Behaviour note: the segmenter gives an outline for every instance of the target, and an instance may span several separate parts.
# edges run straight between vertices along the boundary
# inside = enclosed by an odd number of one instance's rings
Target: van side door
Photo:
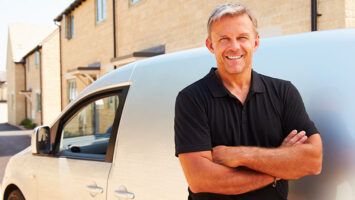
[[[102,91],[84,98],[74,105],[66,112],[58,122],[56,141],[53,147],[53,156],[38,156],[41,163],[37,171],[36,177],[38,185],[38,199],[44,200],[53,199],[63,200],[67,199],[90,200],[90,199],[105,200],[106,198],[107,181],[109,172],[111,168],[113,153],[117,131],[124,103],[128,88],[123,88],[109,91]]]

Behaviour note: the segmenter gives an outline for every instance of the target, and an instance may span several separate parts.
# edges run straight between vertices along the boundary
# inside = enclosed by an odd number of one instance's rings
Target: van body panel
[[[343,30],[323,31],[315,33],[307,33],[276,38],[265,39],[261,41],[260,48],[255,55],[254,69],[258,72],[266,75],[291,81],[298,89],[303,99],[307,111],[310,117],[317,127],[322,137],[323,143],[323,169],[320,175],[312,177],[305,177],[300,180],[290,182],[290,198],[295,197],[301,193],[309,199],[337,199],[342,200],[349,199],[355,199],[355,153],[355,122],[354,118],[355,108],[354,104],[355,98],[355,29],[345,29]]]
[[[44,200],[52,199],[54,200],[69,199],[88,200],[86,199],[105,200],[106,198],[106,192],[107,178],[111,167],[111,163],[85,160],[78,160],[62,157],[48,157],[44,158],[39,157],[36,162],[47,167],[39,167],[36,173],[37,180],[38,200]],[[96,194],[89,191],[89,187],[99,187],[103,189],[103,192]]]
[[[27,199],[37,199],[37,193],[36,191],[37,187],[37,183],[34,175],[35,173],[34,171],[38,165],[37,161],[33,163],[34,159],[31,153],[30,146],[12,157],[10,159],[7,164],[7,167],[4,174],[3,180],[1,185],[2,185],[0,194],[4,196],[6,187],[10,185],[16,185]],[[0,199],[4,198],[1,195]]]
[[[213,65],[213,57],[204,49],[197,50],[193,50],[188,54],[182,54],[181,56],[171,55],[167,60],[164,57],[152,59],[146,62],[142,62],[138,63],[131,79],[132,84],[129,91],[126,102],[122,120],[120,125],[116,147],[116,153],[112,169],[109,180],[108,199],[115,199],[112,193],[121,185],[126,187],[128,191],[133,191],[137,199],[184,199],[187,195],[187,186],[178,160],[174,156],[174,123],[172,119],[174,118],[174,104],[177,93],[187,85],[203,77]],[[186,59],[186,62],[180,62]],[[161,193],[162,190],[166,192]]]

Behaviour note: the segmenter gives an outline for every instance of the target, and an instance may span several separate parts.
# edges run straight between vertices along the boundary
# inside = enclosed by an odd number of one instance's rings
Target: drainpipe
[[[24,91],[27,91],[27,79],[26,66],[26,62],[25,58],[23,62],[24,72]],[[24,99],[25,97],[25,118],[28,118],[27,105],[27,99],[25,95]]]
[[[62,76],[62,31],[61,24],[58,24],[57,21],[54,21],[54,23],[57,27],[58,25],[59,31],[59,56],[60,72],[60,95],[61,101],[60,99],[61,112],[63,109],[63,102],[62,104],[63,97],[62,92],[63,88],[61,87],[63,87]]]
[[[43,51],[42,47],[36,51],[40,52],[39,53],[39,59],[40,57],[39,64],[40,80],[40,91],[41,107],[41,118],[40,122],[42,126],[43,124],[43,114],[44,110],[43,103],[43,85],[42,78],[43,80],[42,64],[42,51]]]
[[[116,49],[116,3],[115,1],[117,0],[114,0],[112,1],[113,5],[113,58],[116,58],[117,54]]]
[[[322,15],[317,13],[319,12],[318,11],[317,0],[311,0],[311,31],[317,31],[318,29],[318,23],[317,18]]]

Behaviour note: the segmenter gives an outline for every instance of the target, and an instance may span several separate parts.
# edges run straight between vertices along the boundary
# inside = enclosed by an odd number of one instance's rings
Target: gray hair
[[[216,7],[211,14],[208,20],[207,26],[208,36],[210,36],[211,32],[211,27],[214,22],[219,20],[224,16],[234,16],[238,15],[247,14],[253,24],[255,33],[258,34],[257,31],[257,21],[256,19],[249,9],[245,6],[239,3],[229,3],[227,4],[223,4]]]

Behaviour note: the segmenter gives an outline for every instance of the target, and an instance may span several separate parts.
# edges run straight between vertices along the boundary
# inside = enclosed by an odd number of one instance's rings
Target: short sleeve
[[[318,131],[315,125],[311,120],[308,115],[305,108],[303,101],[299,92],[295,86],[290,82],[287,82],[285,94],[284,99],[283,124],[284,134],[287,135],[293,130],[295,129],[298,131],[305,131],[307,136],[314,135],[312,134],[318,133]]]
[[[204,110],[203,102],[193,95],[186,92],[180,92],[176,98],[175,111],[174,125],[175,135],[175,156],[177,156],[181,153],[193,152],[210,150],[212,149],[210,133],[210,129],[208,124],[208,120],[205,109]]]

